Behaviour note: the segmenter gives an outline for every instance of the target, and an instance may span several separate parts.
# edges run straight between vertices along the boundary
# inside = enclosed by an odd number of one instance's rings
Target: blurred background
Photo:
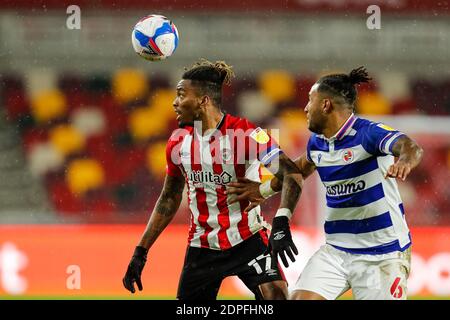
[[[406,181],[399,184],[413,238],[413,269],[410,280],[410,293],[419,298],[450,297],[450,1],[412,0],[357,1],[353,0],[259,0],[196,1],[192,0],[64,1],[34,1],[18,0],[0,2],[0,294],[1,298],[22,297],[52,298],[57,297],[129,297],[120,283],[127,264],[161,189],[165,171],[165,144],[176,124],[172,104],[175,95],[174,88],[185,68],[202,57],[212,60],[224,60],[233,66],[237,76],[231,86],[224,88],[224,109],[229,113],[245,117],[264,128],[279,129],[278,139],[285,152],[293,159],[303,154],[309,135],[303,110],[311,85],[324,73],[348,71],[364,64],[374,80],[360,87],[356,110],[360,116],[385,123],[409,134],[425,149],[424,159]],[[144,298],[174,298],[186,244],[189,216],[185,199],[172,224],[150,252],[149,265],[144,273]],[[301,254],[296,264],[286,270],[290,282],[295,281],[308,258],[323,241],[324,190],[315,174],[307,183],[293,221]],[[138,57],[131,47],[131,30],[140,18],[152,13],[164,15],[175,22],[180,34],[179,46],[174,55],[163,62],[148,62]],[[248,298],[248,292],[233,278],[222,286],[221,297]],[[378,5],[381,10],[381,29],[368,29],[367,21],[373,12],[365,12],[370,5]],[[67,21],[73,12],[66,12],[69,5],[77,5],[81,11],[80,29],[68,29]],[[262,207],[270,222],[279,200],[276,196]],[[81,276],[79,284],[74,271],[68,266],[78,266]]]

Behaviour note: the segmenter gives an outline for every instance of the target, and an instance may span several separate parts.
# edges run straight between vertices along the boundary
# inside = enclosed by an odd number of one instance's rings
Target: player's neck
[[[336,113],[333,117],[329,119],[329,122],[327,126],[323,131],[323,135],[328,139],[336,135],[338,132],[349,118],[350,117],[352,113]]]
[[[205,114],[205,115],[202,120],[202,134],[211,129],[216,129],[224,116],[224,114],[221,110],[213,108],[215,109],[209,112],[211,113]]]

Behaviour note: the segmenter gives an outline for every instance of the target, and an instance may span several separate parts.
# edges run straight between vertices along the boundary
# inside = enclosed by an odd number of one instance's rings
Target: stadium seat
[[[148,93],[148,81],[145,75],[140,71],[136,69],[121,69],[114,74],[112,84],[112,88],[115,99],[121,104],[126,104],[135,102],[140,100],[145,99]]]
[[[167,126],[165,121],[162,121],[152,108],[148,107],[141,107],[133,110],[129,117],[128,122],[129,129],[132,136],[136,141],[145,141],[151,137],[160,135],[164,134]]]
[[[289,73],[283,70],[264,71],[259,77],[259,81],[258,81],[260,88],[263,93],[268,99],[274,103],[278,103],[282,102],[289,101],[294,98],[295,94],[295,78]]]
[[[238,113],[243,117],[248,118],[250,121],[259,123],[266,119],[271,117],[275,111],[275,107],[271,100],[269,100],[266,96],[259,91],[253,90],[248,90],[243,92],[238,96],[237,101]]]
[[[173,102],[176,97],[176,93],[174,90],[162,89],[157,90],[153,91],[150,97],[149,101],[149,105],[153,112],[158,115],[158,118],[162,121],[167,122],[176,118],[176,114],[175,114],[173,106]]]
[[[366,115],[386,115],[392,113],[392,106],[390,102],[378,92],[360,92],[357,101],[357,109],[358,113]]]
[[[76,129],[86,137],[93,135],[98,135],[103,133],[106,129],[106,122],[105,117],[102,110],[98,108],[94,107],[87,108],[85,107],[74,111],[71,116],[70,121]]]
[[[36,176],[42,176],[51,171],[55,171],[59,169],[63,166],[64,162],[64,155],[57,150],[51,143],[46,142],[44,143],[38,143],[33,146],[29,154],[29,163],[30,169],[32,174]]]
[[[72,193],[80,195],[90,190],[98,188],[103,185],[104,181],[105,174],[103,168],[99,162],[95,160],[91,159],[76,159],[71,162],[68,166],[66,176],[66,180],[69,187]]]
[[[65,156],[81,151],[85,146],[85,136],[76,128],[72,125],[60,125],[51,129],[49,133],[49,139],[52,144],[59,152]]]
[[[165,175],[166,171],[166,141],[161,141],[152,144],[148,147],[146,155],[146,164],[147,168],[151,174],[157,178],[161,179]]]
[[[35,119],[38,124],[42,124],[63,116],[64,116],[67,110],[67,102],[65,97],[63,93],[56,90],[46,91],[36,95],[31,102],[31,110],[33,115]]]

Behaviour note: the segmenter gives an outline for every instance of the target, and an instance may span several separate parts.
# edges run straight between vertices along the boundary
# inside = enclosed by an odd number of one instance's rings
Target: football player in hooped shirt
[[[412,170],[422,159],[423,150],[414,141],[404,134],[383,124],[359,118],[353,112],[357,93],[355,85],[370,80],[365,69],[361,67],[348,74],[339,74],[324,76],[313,85],[309,94],[309,102],[305,108],[309,130],[312,134],[307,145],[307,152],[295,161],[305,179],[316,170],[326,189],[326,210],[325,227],[326,243],[309,260],[293,289],[290,299],[335,299],[351,288],[355,299],[406,299],[407,280],[410,269],[411,236],[405,219],[403,205],[395,178],[404,181]],[[251,199],[254,207],[280,189],[280,183],[276,177],[264,184],[243,179],[229,185],[228,194],[239,194],[237,200]]]
[[[289,230],[289,219],[300,197],[302,180],[299,169],[280,149],[276,142],[264,131],[244,119],[224,113],[221,108],[221,93],[223,84],[229,84],[233,73],[230,67],[223,62],[212,62],[201,60],[183,74],[182,79],[177,86],[177,96],[173,103],[180,129],[174,132],[168,142],[166,152],[167,170],[163,189],[140,241],[136,248],[123,280],[124,287],[134,293],[134,282],[142,291],[141,274],[150,248],[174,216],[181,202],[183,189],[187,184],[190,213],[190,227],[186,254],[177,294],[179,300],[216,299],[222,280],[231,275],[237,275],[255,295],[256,299],[286,299],[288,295],[286,282],[277,261],[278,256],[285,262],[287,256],[294,262],[294,254],[298,254]],[[259,205],[248,211],[249,201],[233,201],[233,196],[226,193],[226,184],[239,178],[247,178],[259,182],[261,162],[279,179],[282,191],[280,207],[273,221],[272,231],[268,240],[266,232],[268,225],[261,214]]]

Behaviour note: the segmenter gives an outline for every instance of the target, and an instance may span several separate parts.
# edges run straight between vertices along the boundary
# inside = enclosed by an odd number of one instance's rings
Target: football
[[[174,23],[163,15],[148,15],[137,22],[132,31],[132,44],[135,52],[143,58],[152,61],[157,61],[165,59],[171,56],[177,48],[179,37],[178,31]]]

